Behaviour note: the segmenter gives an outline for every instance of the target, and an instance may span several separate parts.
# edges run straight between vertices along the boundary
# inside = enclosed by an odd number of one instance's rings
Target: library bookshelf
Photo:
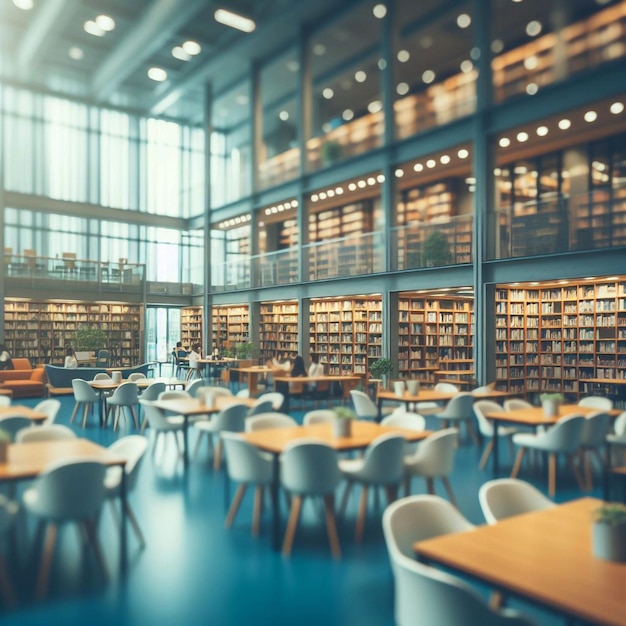
[[[190,348],[198,344],[202,346],[203,307],[199,306],[191,306],[181,308],[181,331],[180,335],[182,343],[185,348]]]
[[[211,312],[212,334],[211,332],[212,344],[211,349],[216,347],[223,351],[224,348],[231,349],[235,348],[238,344],[249,342],[249,309],[248,305],[228,305],[226,306],[213,306]]]
[[[84,326],[92,326],[100,329],[106,334],[107,342],[106,348],[110,351],[110,362],[114,365],[133,365],[143,362],[143,307],[139,305],[111,302],[56,302],[12,299],[6,298],[4,302],[5,310],[4,332],[5,344],[12,356],[29,358],[33,364],[47,362],[63,364],[66,349],[73,346],[74,335],[78,329]]]
[[[612,277],[608,279],[571,281],[513,286],[502,285],[497,287],[495,307],[496,380],[511,391],[523,394],[546,391],[556,391],[577,395],[585,392],[584,379],[626,379],[626,277]]]
[[[298,351],[299,327],[298,323],[299,315],[299,306],[297,301],[284,301],[278,302],[260,303],[260,322],[259,345],[262,362],[274,356],[277,352],[281,354]]]

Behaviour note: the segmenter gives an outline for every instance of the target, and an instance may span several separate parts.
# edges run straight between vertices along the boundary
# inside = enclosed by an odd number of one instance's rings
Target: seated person
[[[78,362],[73,348],[69,347],[66,352],[64,367],[70,369],[74,369],[78,367]]]
[[[311,354],[311,363],[309,367],[308,374],[309,377],[323,376],[325,372],[324,371],[324,367],[319,361],[319,356],[316,354]],[[308,391],[312,394],[314,394],[318,388],[318,382],[311,382],[307,384]]]
[[[189,369],[192,370],[198,371],[199,365],[198,361],[201,357],[201,344],[197,344],[192,346],[192,350],[188,355],[188,359]]]
[[[290,374],[291,378],[303,377],[308,376],[303,357],[294,352],[292,355],[292,366]],[[296,394],[302,394],[304,385],[301,383],[293,383],[289,382],[289,391],[291,395]]]
[[[9,370],[13,369],[13,366],[11,356],[4,344],[0,344],[0,370]]]
[[[221,358],[220,353],[220,351],[218,347],[214,347],[211,356],[212,359],[217,360]]]

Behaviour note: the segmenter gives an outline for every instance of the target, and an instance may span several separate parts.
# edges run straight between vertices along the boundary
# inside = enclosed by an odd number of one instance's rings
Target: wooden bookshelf
[[[188,349],[197,344],[202,345],[203,306],[191,306],[181,308],[181,331],[180,335],[183,346]]]
[[[398,305],[399,311],[399,352],[398,371],[401,376],[418,379],[428,384],[434,384],[437,380],[436,371],[448,370],[451,378],[466,377],[473,369],[473,339],[474,333],[473,302],[472,298],[456,297],[435,297],[424,294],[404,294],[399,297]]]
[[[213,306],[211,311],[212,329],[212,343],[210,350],[217,347],[221,350],[225,348],[231,349],[235,348],[237,344],[249,342],[249,309],[248,305],[229,305],[227,306]]]
[[[331,374],[367,374],[369,364],[382,356],[382,298],[378,294],[365,297],[334,299],[315,299],[311,301],[310,316],[310,352],[319,354],[321,363],[325,364],[327,372]]]
[[[298,350],[299,329],[298,325],[299,313],[298,301],[260,303],[260,333],[259,337],[260,343],[259,347],[262,363],[274,356],[276,352],[281,353],[290,353]]]
[[[5,305],[4,339],[9,351],[13,356],[29,358],[33,364],[47,362],[61,365],[64,361],[66,349],[72,345],[76,331],[83,326],[92,326],[100,329],[107,335],[107,345],[103,347],[109,350],[111,365],[135,365],[143,362],[143,307],[139,305],[99,302],[55,302],[7,299]]]
[[[519,393],[557,391],[577,395],[584,392],[584,380],[592,378],[626,379],[626,279],[615,280],[570,282],[563,285],[557,283],[528,287],[498,287],[496,291],[496,352],[495,357],[497,381],[510,390]]]

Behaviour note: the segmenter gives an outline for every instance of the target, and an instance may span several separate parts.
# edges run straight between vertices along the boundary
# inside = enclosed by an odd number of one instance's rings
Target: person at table
[[[324,367],[319,361],[319,356],[316,354],[311,354],[311,362],[309,366],[308,372],[308,376],[311,377],[323,376],[325,372],[324,371]],[[311,382],[307,384],[307,389],[310,394],[314,396],[318,388],[318,382]]]
[[[73,348],[69,347],[66,351],[65,361],[63,366],[68,369],[74,369],[78,367],[78,362]]]
[[[5,344],[0,343],[0,370],[9,370],[13,369],[13,365],[11,356]]]
[[[192,348],[188,355],[188,362],[190,370],[198,370],[199,366],[198,360],[201,358],[201,345],[196,343]]]
[[[220,351],[218,347],[214,347],[212,352],[211,357],[214,360],[218,360],[221,358],[220,355]]]
[[[173,352],[174,354],[177,359],[183,359],[189,356],[189,352],[183,348],[182,343],[181,341],[178,341],[175,348]]]

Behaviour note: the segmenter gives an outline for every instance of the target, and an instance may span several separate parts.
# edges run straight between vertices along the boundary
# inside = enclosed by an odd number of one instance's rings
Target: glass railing
[[[261,287],[286,284],[299,282],[300,280],[298,257],[300,248],[294,247],[283,250],[263,254],[251,258],[254,274],[254,284]]]
[[[491,217],[492,249],[488,251],[490,259],[512,258],[626,246],[626,187],[614,188],[600,188],[586,193],[518,204],[498,209]]]
[[[414,222],[392,229],[391,234],[391,248],[394,252],[393,256],[394,270],[416,269],[421,268],[472,263],[473,215],[469,214],[449,218],[441,222]]]
[[[211,281],[210,292],[231,291],[252,287],[251,270],[251,257],[243,257],[224,263],[211,264],[210,273]]]

